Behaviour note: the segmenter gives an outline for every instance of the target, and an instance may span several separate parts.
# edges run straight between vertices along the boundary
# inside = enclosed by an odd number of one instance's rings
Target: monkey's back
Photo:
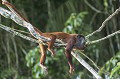
[[[53,32],[49,33],[42,33],[41,35],[46,37],[51,38],[52,35],[55,35],[57,39],[59,39],[65,42],[67,42],[69,39],[70,38],[74,35],[78,35],[76,34],[70,34],[62,32]]]

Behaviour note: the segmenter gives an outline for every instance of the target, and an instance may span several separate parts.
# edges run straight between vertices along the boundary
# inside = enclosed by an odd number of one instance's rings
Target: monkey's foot
[[[52,53],[51,56],[54,57],[56,55]]]
[[[45,73],[46,74],[48,74],[48,70],[47,67],[41,64],[40,65],[40,66],[43,70]]]
[[[70,67],[69,73],[72,74],[73,74],[74,70],[74,67]]]
[[[6,0],[2,0],[2,4],[6,4],[4,3],[7,2]]]
[[[54,57],[55,55],[55,51],[54,50],[47,48],[49,49],[47,50],[51,52],[51,56]]]

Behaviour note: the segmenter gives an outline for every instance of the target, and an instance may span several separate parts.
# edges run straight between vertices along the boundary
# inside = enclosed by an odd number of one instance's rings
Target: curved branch
[[[97,43],[104,40],[109,38],[115,35],[120,33],[120,30],[117,31],[107,36],[97,40],[92,41],[88,41],[87,44],[88,45],[92,44]]]
[[[113,13],[106,19],[105,20],[99,28],[99,29],[86,36],[87,39],[92,36],[98,32],[99,32],[104,28],[106,23],[117,14],[120,12],[120,6],[117,10],[116,8],[116,11]]]
[[[101,13],[101,11],[92,6],[87,0],[84,0],[85,3],[94,11],[98,13]]]

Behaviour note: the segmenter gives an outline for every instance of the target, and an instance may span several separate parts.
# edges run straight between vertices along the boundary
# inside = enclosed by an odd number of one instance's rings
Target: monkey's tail
[[[10,3],[6,0],[2,0],[2,4],[6,5],[13,13],[23,20],[27,22],[30,22],[24,17],[23,17],[15,7],[14,5]]]
[[[13,13],[23,20],[29,23],[31,23],[27,20],[29,19],[26,19],[26,18],[22,16],[22,13],[21,15],[17,9],[16,9],[14,5],[10,3],[6,0],[2,0],[2,4],[6,5]],[[37,28],[33,26],[35,30],[36,31],[40,34],[42,34],[42,32]]]

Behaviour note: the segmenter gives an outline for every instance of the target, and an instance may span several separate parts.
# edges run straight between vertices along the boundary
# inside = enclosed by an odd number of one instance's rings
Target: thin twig
[[[0,28],[1,28],[11,33],[13,33],[13,34],[21,37],[32,42],[34,42],[38,43],[38,41],[37,40],[26,36],[20,33],[15,31],[11,28],[3,25],[1,24],[0,23]]]
[[[0,24],[0,28],[1,28],[11,33],[13,33],[13,34],[25,39],[32,42],[39,43],[40,43],[47,46],[47,43],[45,43],[41,41],[38,42],[38,40],[24,35],[18,32],[17,32],[13,29],[4,25]],[[65,47],[65,44],[63,44],[55,43],[54,46],[57,47]]]
[[[92,6],[87,0],[84,0],[85,3],[94,11],[98,13],[101,13],[101,11]]]
[[[87,46],[88,45],[92,44],[97,43],[104,40],[109,38],[115,35],[120,33],[120,30],[117,31],[107,36],[97,40],[87,42]]]
[[[89,60],[99,71],[99,67],[95,64],[95,62],[82,52],[79,50],[78,50],[81,54]]]
[[[103,22],[101,27],[97,30],[86,36],[87,39],[92,36],[98,32],[99,32],[104,28],[106,23],[117,14],[118,14],[120,10],[120,6],[117,10],[116,8],[116,11],[113,13]]]

